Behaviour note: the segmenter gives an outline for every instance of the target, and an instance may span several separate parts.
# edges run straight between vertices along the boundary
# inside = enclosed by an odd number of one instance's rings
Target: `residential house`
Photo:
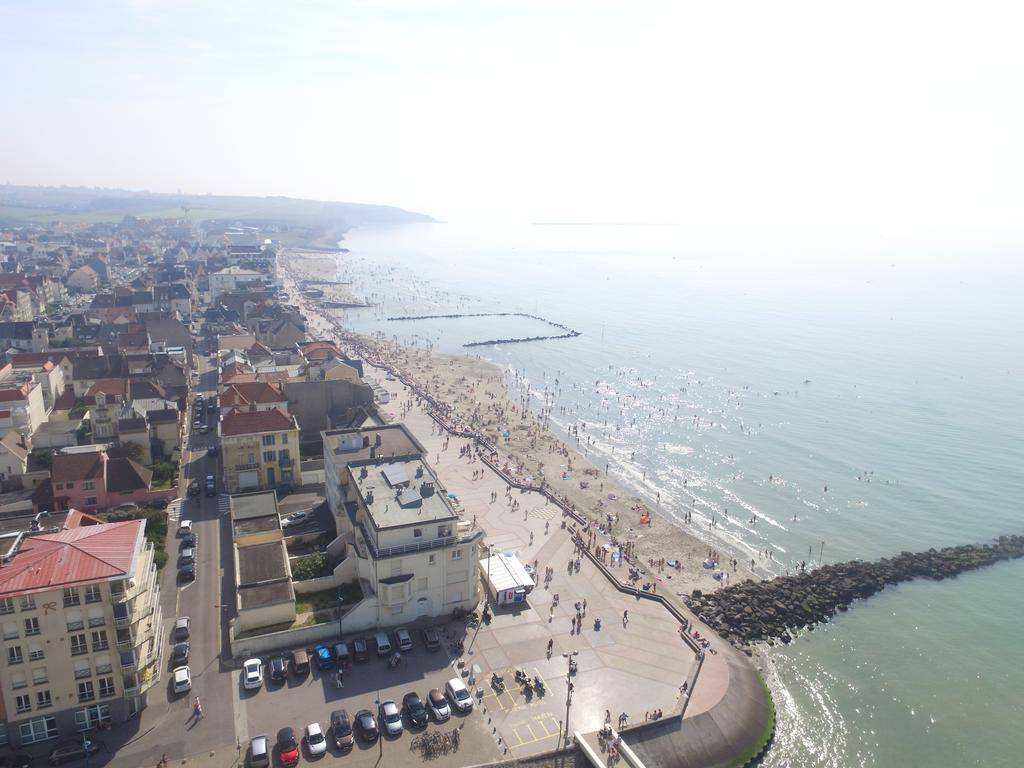
[[[33,352],[34,330],[34,325],[30,317],[28,321],[0,321],[0,351],[13,349],[23,352]]]
[[[232,527],[236,585],[235,592],[237,630],[242,632],[269,627],[290,625],[296,618],[295,596],[287,551],[275,491],[256,492],[230,496],[230,514]]]
[[[29,464],[30,450],[24,434],[19,434],[16,430],[10,429],[0,439],[0,481],[5,481],[11,478],[21,476],[28,472]]]
[[[0,702],[5,718],[0,728],[4,742],[17,749],[41,742],[81,739],[83,731],[128,720],[145,707],[150,691],[161,682],[165,641],[160,603],[160,586],[152,544],[146,541],[144,520],[105,523],[73,511],[61,528],[43,528],[49,518],[38,517],[15,538],[0,574],[0,621],[7,664],[0,666]]]
[[[152,486],[152,471],[129,458],[110,458],[105,450],[54,454],[51,472],[55,509],[62,510],[74,508],[91,511],[101,511],[127,503],[145,504],[163,498],[172,498],[174,491],[153,491]]]
[[[45,405],[42,385],[26,376],[14,376],[0,381],[0,409],[8,412],[6,418],[0,418],[0,428],[13,428],[26,435],[32,435],[47,419],[48,410]]]
[[[262,287],[263,277],[262,273],[244,269],[238,266],[230,266],[208,276],[209,289],[212,302],[216,303],[217,299],[221,294],[236,291],[240,285],[256,283]]]
[[[253,404],[248,411],[235,410],[222,414],[219,425],[225,486],[230,494],[244,491],[274,489],[281,485],[299,486],[302,482],[299,461],[299,433],[295,418],[280,408],[260,411]]]
[[[123,378],[100,379],[92,385],[83,398],[88,409],[94,442],[109,442],[115,440],[117,435],[117,424],[128,401],[128,380]]]
[[[288,412],[287,400],[283,394],[280,384],[275,384],[264,382],[244,382],[231,384],[221,389],[219,397],[220,410],[222,414],[235,410],[247,411],[252,409],[259,410],[271,410],[276,408]]]
[[[150,426],[151,452],[154,463],[155,462],[170,458],[175,450],[180,446],[182,427],[179,410],[168,408],[146,411],[146,419]]]
[[[138,416],[120,418],[117,423],[117,440],[123,446],[135,446],[139,453],[136,459],[142,466],[152,466],[154,462],[152,450],[149,425],[144,417]]]

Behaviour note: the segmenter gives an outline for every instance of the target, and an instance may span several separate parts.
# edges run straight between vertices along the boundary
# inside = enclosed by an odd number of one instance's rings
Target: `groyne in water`
[[[558,339],[574,338],[583,334],[563,324],[533,314],[512,312],[495,312],[493,313],[462,313],[387,317],[388,321],[410,321],[436,319],[451,319],[489,317],[521,317],[536,320],[564,332],[560,334],[541,335],[529,337],[517,337],[467,342],[461,346],[468,347],[486,346]]]
[[[1011,535],[1001,537],[992,543],[966,545],[916,553],[904,552],[895,557],[872,561],[850,561],[821,567],[815,570],[759,582],[750,580],[707,594],[695,589],[685,601],[688,607],[734,646],[742,649],[756,642],[791,642],[794,632],[828,621],[838,611],[846,611],[854,600],[871,596],[890,585],[918,578],[940,580],[1005,560],[1024,557],[1024,536]]]

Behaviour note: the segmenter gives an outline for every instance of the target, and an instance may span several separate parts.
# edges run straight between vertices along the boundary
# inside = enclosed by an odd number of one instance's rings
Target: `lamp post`
[[[481,546],[487,550],[487,582],[485,586],[484,605],[485,611],[489,601],[490,579],[490,569],[491,547],[490,545],[483,545]],[[469,646],[469,651],[471,652],[479,631],[482,620],[477,624]]]
[[[343,620],[343,612],[344,596],[341,588],[339,588],[337,597],[339,605],[339,642],[344,641],[342,624]]]
[[[561,654],[567,661],[567,674],[566,678],[567,682],[566,714],[565,719],[565,745],[567,749],[570,742],[570,711],[574,686],[572,680],[572,669],[573,657],[578,656],[578,651],[574,650],[570,652]]]

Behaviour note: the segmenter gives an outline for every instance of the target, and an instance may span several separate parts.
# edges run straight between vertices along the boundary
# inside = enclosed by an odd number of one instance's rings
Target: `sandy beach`
[[[533,484],[545,483],[549,490],[601,527],[616,545],[633,545],[633,563],[645,573],[641,581],[655,582],[659,591],[682,594],[698,588],[706,591],[753,576],[740,562],[734,571],[730,553],[719,552],[692,533],[672,523],[652,502],[626,492],[604,469],[595,466],[572,445],[545,427],[540,415],[512,401],[509,391],[515,375],[476,355],[451,355],[353,333],[315,303],[299,299],[314,335],[335,341],[345,352],[368,363],[367,377],[386,386],[388,368],[417,387],[437,403],[442,418],[460,427],[478,432],[497,448],[499,466],[516,479]],[[336,273],[333,256],[329,270],[325,254],[290,252],[281,261],[287,290],[294,291],[294,282],[316,274],[322,279]],[[721,569],[727,573],[726,579],[716,580],[702,562],[710,555],[719,560]],[[380,409],[400,421],[400,404],[392,403]]]

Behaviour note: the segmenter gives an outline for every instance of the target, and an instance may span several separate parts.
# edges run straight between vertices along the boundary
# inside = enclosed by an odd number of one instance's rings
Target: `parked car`
[[[413,647],[413,641],[409,630],[405,628],[399,628],[394,632],[399,650],[405,652],[411,650]]]
[[[315,646],[314,651],[318,668],[324,670],[334,668],[335,664],[335,660],[331,650],[325,645],[320,644]]]
[[[348,644],[344,642],[336,643],[334,647],[335,662],[339,667],[343,667],[351,662],[351,657]]]
[[[357,712],[355,718],[355,727],[361,740],[371,743],[376,741],[379,736],[379,731],[377,723],[372,713],[368,710],[364,709]]]
[[[182,694],[190,691],[192,686],[191,679],[190,669],[188,665],[184,665],[174,669],[172,673],[173,692],[177,694]]]
[[[392,645],[386,632],[378,632],[375,636],[376,649],[378,657],[389,656],[392,652]]]
[[[200,433],[204,435],[209,433],[210,432],[210,428],[209,424],[204,423],[200,428]]]
[[[327,749],[327,742],[319,723],[310,723],[306,728],[306,743],[310,756],[319,756],[325,754]]]
[[[472,696],[466,686],[460,678],[452,678],[446,682],[446,692],[454,708],[464,712],[472,710],[473,706]]]
[[[193,421],[193,429],[197,429],[201,427],[202,423],[201,419],[197,417]]]
[[[243,665],[243,685],[245,689],[253,690],[261,687],[263,682],[263,664],[261,659],[257,658],[253,658],[245,661]]]
[[[188,519],[182,519],[179,524],[178,535],[180,538],[192,532],[193,526],[193,522]]]
[[[428,694],[428,708],[435,718],[436,722],[441,723],[447,721],[451,715],[451,711],[447,700],[443,692],[439,689],[435,688],[430,690]]]
[[[360,638],[353,641],[353,654],[356,662],[365,662],[369,660],[369,656],[367,642],[365,639]]]
[[[288,666],[286,658],[277,655],[270,660],[270,679],[275,682],[284,682],[287,678]]]
[[[190,564],[184,565],[179,569],[179,578],[182,583],[190,583],[194,581],[196,577],[196,568],[194,563]]]
[[[270,764],[270,751],[267,736],[261,735],[252,738],[250,742],[248,768],[269,768]]]
[[[426,727],[429,717],[426,709],[417,693],[413,692],[408,692],[403,698],[403,706],[409,718],[411,726],[419,728]]]
[[[213,445],[207,448],[207,455],[212,457],[218,455],[219,451],[217,445]]]
[[[425,627],[422,632],[425,647],[429,650],[438,650],[441,646],[441,641],[439,631],[434,627]]]
[[[54,766],[64,763],[82,760],[88,755],[96,754],[102,745],[99,741],[86,739],[84,743],[81,739],[62,743],[53,748],[48,755],[47,761],[49,765]]]
[[[194,549],[190,547],[186,547],[180,552],[179,563],[182,565],[189,565],[194,564],[195,560],[194,553]]]
[[[299,511],[301,512],[296,512],[289,515],[282,520],[282,527],[287,528],[300,525],[307,521],[310,513],[307,511]]]
[[[292,670],[296,676],[302,677],[309,673],[310,667],[308,652],[304,649],[298,649],[292,652]]]
[[[386,700],[380,704],[380,717],[387,734],[394,737],[400,736],[403,730],[401,712],[396,702],[392,700]]]
[[[180,665],[188,662],[190,651],[190,644],[187,642],[179,642],[174,645],[172,651],[172,663]]]
[[[342,709],[331,712],[331,724],[330,728],[332,737],[336,748],[343,751],[347,751],[351,749],[354,741],[352,728],[346,710]]]
[[[195,548],[196,541],[196,537],[194,533],[191,532],[184,535],[181,539],[179,544],[180,549]]]
[[[298,765],[299,760],[299,746],[294,731],[291,727],[285,727],[279,730],[277,737],[280,764],[285,767]]]
[[[174,624],[172,637],[176,641],[188,640],[190,636],[190,618],[186,616],[184,617],[179,617]]]
[[[198,480],[193,479],[190,483],[187,490],[187,495],[190,497],[194,497],[200,495],[201,489]]]

